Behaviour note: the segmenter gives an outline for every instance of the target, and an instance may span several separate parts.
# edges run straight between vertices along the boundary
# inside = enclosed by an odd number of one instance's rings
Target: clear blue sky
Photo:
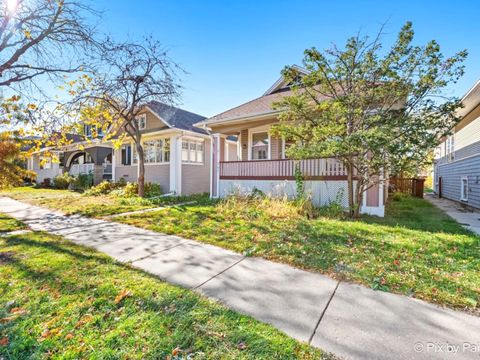
[[[280,70],[287,64],[300,63],[304,49],[313,46],[322,49],[333,43],[343,45],[346,39],[360,31],[364,34],[375,34],[382,23],[387,22],[385,41],[390,42],[406,21],[413,21],[417,44],[433,39],[438,40],[446,56],[466,47],[469,51],[465,76],[451,91],[453,95],[462,96],[480,77],[480,20],[480,2],[471,0],[407,1],[323,1],[249,0],[244,1],[174,0],[96,0],[93,5],[105,11],[100,28],[119,38],[129,36],[133,38],[148,33],[152,34],[170,49],[170,54],[189,74],[183,77],[184,92],[181,107],[205,116],[210,116],[259,96],[278,79]]]

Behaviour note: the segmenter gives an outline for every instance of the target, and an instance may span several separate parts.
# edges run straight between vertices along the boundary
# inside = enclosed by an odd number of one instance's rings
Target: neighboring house
[[[212,132],[212,171],[210,189],[211,197],[223,197],[234,192],[247,193],[257,189],[274,196],[296,196],[295,169],[297,162],[305,179],[305,189],[311,193],[314,204],[319,206],[338,201],[344,206],[348,207],[347,190],[347,173],[342,163],[335,159],[312,159],[297,161],[287,158],[285,154],[289,144],[282,139],[271,135],[269,131],[271,126],[278,122],[279,110],[272,110],[272,105],[283,97],[292,94],[291,85],[282,77],[260,97],[200,122],[195,125]],[[362,213],[384,216],[384,203],[386,198],[385,187],[382,182],[367,190],[361,209]],[[228,141],[230,135],[238,138],[237,147]],[[234,160],[229,156],[236,152],[238,160]],[[298,67],[299,71],[306,71]]]
[[[434,158],[434,177],[433,179],[434,191],[438,196],[454,200],[475,208],[480,208],[480,80],[462,97],[463,108],[457,111],[461,118],[460,122],[453,128],[453,134],[444,138],[439,146],[435,149]]]
[[[205,117],[171,106],[156,102],[151,102],[145,106],[137,119],[140,125],[145,156],[145,181],[157,183],[161,185],[164,192],[173,192],[177,194],[187,194],[208,192],[210,185],[210,136],[206,131],[193,126],[194,123],[204,120]],[[111,141],[104,140],[101,132],[97,138],[91,138],[92,130],[89,125],[84,125],[84,136],[73,139],[72,143],[55,149],[47,148],[36,153],[28,160],[28,168],[37,172],[37,182],[41,182],[46,178],[52,179],[63,172],[68,172],[73,175],[84,173],[93,173],[95,185],[105,179],[117,181],[122,178],[130,182],[136,182],[138,169],[134,142],[127,136],[119,149],[114,149]],[[54,154],[60,161],[55,161],[41,154]],[[113,137],[117,138],[122,134],[118,133]]]

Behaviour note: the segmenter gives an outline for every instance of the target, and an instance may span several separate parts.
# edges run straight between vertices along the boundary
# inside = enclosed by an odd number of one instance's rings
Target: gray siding
[[[182,180],[181,193],[184,195],[190,195],[190,194],[210,192],[210,173],[211,151],[211,145],[210,140],[205,140],[204,145],[204,163],[200,165],[201,164],[194,164],[182,163]]]
[[[160,184],[163,192],[167,193],[170,189],[170,163],[158,165],[152,164],[145,164],[145,181]],[[120,178],[124,178],[128,182],[137,182],[137,171],[138,173],[137,165],[132,166],[117,166],[115,170],[115,179],[117,182]]]
[[[448,163],[442,165],[438,165],[438,176],[442,178],[442,196],[449,199],[461,202],[476,208],[480,208],[480,154],[477,156],[473,156],[469,158]],[[469,190],[468,191],[468,201],[461,201],[461,177],[468,177]]]

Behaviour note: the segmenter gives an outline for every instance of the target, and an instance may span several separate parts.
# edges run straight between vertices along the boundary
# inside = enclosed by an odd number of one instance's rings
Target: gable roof
[[[268,95],[285,88],[288,88],[288,85],[283,75],[262,95]],[[295,69],[300,74],[306,75],[310,72],[304,68],[297,65],[292,65],[291,68]]]
[[[156,101],[152,101],[148,103],[145,106],[158,116],[161,120],[165,122],[168,127],[173,128],[197,132],[204,134],[208,134],[205,130],[195,127],[194,124],[206,119],[206,117],[169,105]]]
[[[236,107],[230,109],[195,124],[196,126],[203,127],[207,127],[210,125],[233,121],[240,121],[250,119],[255,119],[259,117],[269,117],[280,112],[280,110],[275,110],[272,108],[274,103],[278,101],[283,97],[292,95],[293,91],[291,90],[290,86],[282,75],[263,95]],[[309,74],[308,70],[296,65],[291,66],[296,69],[301,74]]]

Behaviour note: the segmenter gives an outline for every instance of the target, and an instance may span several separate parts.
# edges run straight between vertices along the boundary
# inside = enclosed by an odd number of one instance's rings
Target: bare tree
[[[181,88],[177,74],[180,69],[169,57],[162,45],[151,37],[146,37],[143,41],[136,43],[128,42],[117,44],[109,40],[103,46],[100,55],[100,59],[103,64],[93,78],[77,87],[76,103],[82,106],[88,105],[92,108],[98,107],[104,110],[107,106],[114,128],[123,130],[134,142],[137,155],[138,175],[138,195],[144,197],[145,171],[145,161],[142,143],[142,133],[136,120],[143,106],[154,100],[168,104],[174,104],[179,96]]]
[[[93,9],[79,1],[72,0],[68,1],[62,0],[55,1],[47,0],[9,0],[0,2],[0,89],[8,87],[18,90],[21,85],[32,85],[36,88],[41,89],[34,80],[43,75],[54,77],[83,70],[86,66],[82,58],[86,48],[95,43],[94,38],[94,27],[91,23],[92,15],[98,15]]]

